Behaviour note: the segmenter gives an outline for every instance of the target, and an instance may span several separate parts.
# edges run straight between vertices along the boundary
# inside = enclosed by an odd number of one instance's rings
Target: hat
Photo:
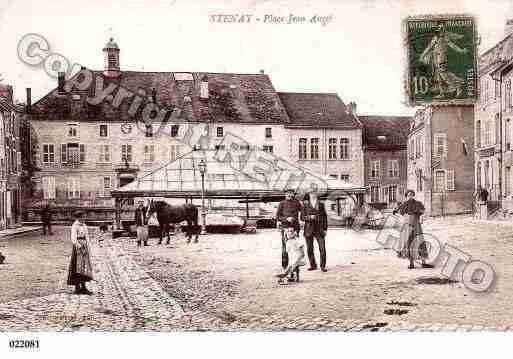
[[[84,212],[82,211],[75,211],[73,215],[74,218],[76,219],[84,217]]]
[[[405,197],[406,197],[411,193],[414,197],[415,195],[415,191],[411,190],[412,189],[407,189],[405,192]]]

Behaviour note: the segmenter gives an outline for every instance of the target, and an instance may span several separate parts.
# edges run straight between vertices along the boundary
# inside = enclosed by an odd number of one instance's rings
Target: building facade
[[[408,160],[407,187],[416,191],[418,200],[422,201],[425,205],[427,215],[436,216],[471,212],[474,193],[474,157],[472,151],[474,147],[474,111],[473,106],[447,106],[431,107],[417,111],[414,117],[414,124],[408,138],[408,149],[407,154]]]
[[[364,164],[365,171],[364,176],[364,182],[366,190],[365,201],[372,204],[380,203],[382,207],[393,208],[402,200],[407,184],[407,147],[408,135],[413,119],[406,116],[358,116],[363,125],[363,142]],[[420,137],[417,142],[420,147]],[[420,155],[420,150],[416,152]]]
[[[115,205],[109,190],[126,184],[159,168],[181,155],[196,149],[206,148],[230,151],[233,147],[261,150],[302,165],[320,173],[363,184],[363,154],[361,150],[361,125],[356,117],[336,94],[309,94],[277,93],[267,75],[261,72],[257,74],[150,72],[122,71],[119,66],[120,49],[112,38],[103,49],[105,62],[103,71],[93,71],[83,68],[78,74],[66,80],[61,74],[55,89],[31,106],[30,117],[31,159],[37,170],[32,176],[33,188],[32,202],[27,207],[36,208],[47,200],[67,210],[77,207],[107,211]],[[89,86],[83,86],[85,77],[90,81]]]
[[[7,85],[0,85],[0,229],[3,229],[21,225],[22,183],[23,170],[22,165],[22,158],[21,154],[23,138],[22,138],[24,122],[24,110],[19,108],[13,104],[13,90],[11,86]]]

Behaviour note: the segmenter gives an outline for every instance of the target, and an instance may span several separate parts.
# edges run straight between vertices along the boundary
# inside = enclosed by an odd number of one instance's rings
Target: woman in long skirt
[[[75,285],[75,294],[83,294],[90,295],[93,293],[87,289],[85,283],[93,279],[89,245],[89,236],[87,227],[83,221],[83,212],[77,212],[74,214],[75,220],[71,228],[71,240],[73,244],[73,248],[69,267],[67,285]]]
[[[430,268],[433,266],[425,263],[428,256],[428,249],[426,243],[423,238],[423,233],[420,219],[425,210],[424,205],[419,201],[415,200],[415,192],[412,190],[407,190],[405,194],[407,200],[392,212],[396,214],[398,211],[401,215],[406,216],[406,221],[401,232],[401,247],[399,250],[399,256],[408,258],[410,263],[408,269],[414,269],[414,261],[421,259],[423,268]]]

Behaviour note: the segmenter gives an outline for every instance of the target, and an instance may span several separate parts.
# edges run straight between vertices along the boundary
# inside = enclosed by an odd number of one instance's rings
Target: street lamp
[[[207,168],[207,165],[203,158],[201,159],[198,165],[201,176],[202,182],[202,216],[201,233],[202,235],[206,234],[206,220],[205,199],[205,186],[204,179]]]

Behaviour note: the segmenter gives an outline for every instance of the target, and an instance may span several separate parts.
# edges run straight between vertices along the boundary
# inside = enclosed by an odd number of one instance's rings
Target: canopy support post
[[[121,228],[121,205],[122,199],[118,197],[116,197],[115,200],[115,224],[116,228],[114,229],[120,230]]]

